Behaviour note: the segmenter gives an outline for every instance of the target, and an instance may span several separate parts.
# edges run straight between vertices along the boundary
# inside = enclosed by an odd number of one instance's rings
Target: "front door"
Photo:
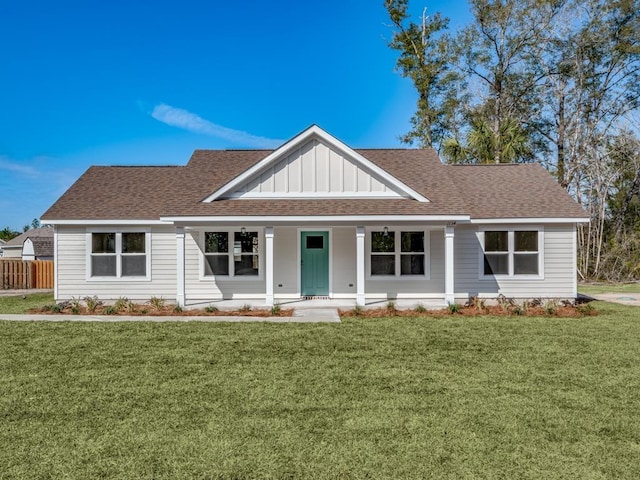
[[[328,243],[329,235],[327,231],[310,231],[301,233],[301,296],[325,296],[329,295],[329,247]]]

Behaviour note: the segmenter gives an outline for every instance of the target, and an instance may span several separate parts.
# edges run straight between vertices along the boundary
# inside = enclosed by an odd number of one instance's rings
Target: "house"
[[[123,295],[135,300],[159,296],[187,305],[224,299],[259,300],[268,305],[300,298],[338,298],[358,304],[386,299],[432,300],[444,304],[473,297],[574,298],[577,294],[576,267],[576,224],[589,221],[584,212],[539,164],[490,165],[443,165],[433,149],[352,149],[314,124],[275,150],[196,150],[186,166],[90,167],[44,215],[42,220],[55,226],[56,273],[55,296],[59,300],[88,295],[111,300]]]
[[[29,230],[8,241],[2,246],[3,254],[3,258],[7,259],[12,258],[26,260],[54,260],[54,229],[50,227],[42,227]]]

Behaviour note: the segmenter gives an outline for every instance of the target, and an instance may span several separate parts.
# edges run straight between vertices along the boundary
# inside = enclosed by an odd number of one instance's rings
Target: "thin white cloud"
[[[23,175],[30,176],[37,176],[41,173],[37,169],[30,165],[25,165],[24,163],[20,163],[5,156],[0,156],[0,170],[3,170]]]
[[[195,114],[183,109],[164,104],[160,104],[155,106],[151,114],[153,118],[165,124],[193,132],[226,140],[243,147],[266,148],[274,148],[282,144],[283,140],[267,138],[253,135],[247,132],[232,129],[215,124]]]

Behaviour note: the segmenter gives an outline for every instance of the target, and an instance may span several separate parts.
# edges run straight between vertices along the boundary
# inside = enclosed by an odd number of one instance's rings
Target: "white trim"
[[[364,226],[356,226],[356,264],[357,270],[356,275],[356,304],[359,306],[364,306],[366,301],[365,294],[365,268],[366,260],[365,255],[366,231]]]
[[[455,303],[455,266],[454,262],[455,252],[455,228],[451,225],[447,225],[444,230],[444,242],[445,264],[445,285],[444,300],[446,305]]]
[[[205,275],[205,269],[204,264],[205,260],[204,245],[205,232],[227,232],[229,235],[228,239],[229,249],[233,249],[233,241],[234,233],[239,232],[242,226],[236,223],[232,226],[220,227],[222,226],[202,226],[190,230],[197,233],[197,241],[199,261],[199,281],[217,283],[218,281],[225,282],[239,282],[262,281],[264,278],[264,227],[251,226],[247,231],[253,231],[258,233],[258,254],[259,258],[258,275],[242,275],[236,276],[231,264],[233,256],[231,251],[226,254],[229,259],[229,275]]]
[[[264,235],[265,237],[265,283],[266,296],[265,297],[267,306],[274,306],[274,227],[265,227]]]
[[[367,170],[375,174],[397,189],[420,202],[429,202],[429,200],[370,161],[316,125],[312,125],[308,128],[279,147],[262,160],[214,192],[203,200],[204,203],[209,203],[226,194],[235,190],[259,174],[271,164],[275,162],[288,153],[302,146],[310,140],[319,139],[346,154],[360,164]]]
[[[186,291],[185,278],[185,231],[184,227],[176,227],[176,288],[176,303],[181,306],[185,305],[186,296],[185,289]]]
[[[572,289],[574,298],[577,298],[577,282],[578,284],[577,277],[577,225],[574,225],[572,231],[572,255],[573,271],[574,269],[573,276],[573,282]]]
[[[117,219],[95,220],[47,220],[43,219],[42,222],[47,224],[56,225],[70,225],[93,226],[106,226],[133,225],[137,226],[158,225],[165,225],[171,221],[160,220],[138,219]]]
[[[504,224],[541,223],[547,224],[552,223],[556,224],[559,223],[589,223],[590,219],[587,217],[582,218],[560,217],[555,218],[553,217],[538,218],[530,217],[526,217],[522,218],[507,218],[485,219],[471,219],[469,223],[482,225],[483,224]]]
[[[162,217],[163,222],[188,223],[195,223],[199,224],[208,223],[227,223],[235,225],[246,224],[250,222],[263,224],[279,222],[288,224],[304,222],[305,223],[322,223],[327,224],[328,222],[341,223],[376,222],[385,222],[389,223],[406,222],[468,222],[471,218],[467,215],[340,215],[306,216],[301,215],[293,216],[229,216],[188,216]]]
[[[58,232],[58,227],[54,225],[54,300],[57,302],[59,299],[59,285],[58,276],[59,270],[58,247],[58,243],[59,239]]]
[[[225,197],[231,199],[280,199],[284,200],[313,198],[318,199],[346,198],[353,199],[376,199],[399,198],[405,198],[395,192],[390,190],[385,192],[297,192],[248,192],[234,193]]]
[[[524,280],[539,281],[544,280],[544,227],[540,225],[525,225],[521,226],[492,226],[480,227],[476,233],[479,245],[478,266],[478,277],[480,281],[495,280]],[[508,249],[507,251],[509,274],[504,274],[484,275],[484,233],[487,231],[504,231],[508,232]],[[514,240],[514,231],[538,231],[538,275],[524,274],[514,274],[514,255],[515,251]]]
[[[151,229],[147,227],[130,227],[114,228],[105,227],[101,228],[86,228],[85,233],[85,256],[86,282],[108,282],[131,283],[149,282],[153,279],[151,270],[152,264],[151,260],[152,252],[152,237]],[[115,258],[116,256],[116,276],[92,276],[92,264],[91,260],[92,254],[92,233],[115,233],[116,237]],[[146,263],[145,270],[145,276],[122,276],[122,259],[122,233],[145,233],[145,259]]]
[[[392,253],[395,257],[395,275],[371,275],[371,258],[373,254],[371,248],[372,232],[378,232],[383,230],[384,225],[378,225],[366,227],[365,256],[365,264],[366,280],[377,281],[427,281],[431,279],[430,272],[431,274],[430,235],[432,229],[423,225],[417,226],[392,224],[386,226],[394,231],[396,236],[395,239],[396,250]],[[424,233],[424,248],[425,262],[424,266],[425,272],[423,275],[401,275],[401,240],[399,237],[402,231],[415,231]]]
[[[329,292],[328,297],[333,299],[333,258],[332,227],[317,227],[307,228],[299,227],[297,230],[297,291],[298,297],[302,297],[301,278],[301,249],[302,241],[301,232],[328,232],[329,264]]]

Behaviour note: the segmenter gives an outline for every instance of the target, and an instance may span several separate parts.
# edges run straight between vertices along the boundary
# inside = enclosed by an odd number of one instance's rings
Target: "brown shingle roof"
[[[410,199],[297,199],[293,200],[225,199],[204,204],[202,200],[269,155],[272,150],[196,150],[186,166],[172,167],[91,167],[43,216],[43,220],[156,220],[161,217],[184,216],[223,216],[266,215],[289,216],[354,215],[469,215],[473,218],[559,217],[584,218],[586,214],[541,166],[535,165],[446,166],[441,164],[435,151],[431,149],[358,149],[358,153],[430,200],[427,204]]]
[[[504,218],[551,218],[555,217],[580,218],[588,217],[586,213],[552,177],[540,164],[493,164],[491,165],[449,165],[444,167],[466,204],[467,212],[473,219]]]

